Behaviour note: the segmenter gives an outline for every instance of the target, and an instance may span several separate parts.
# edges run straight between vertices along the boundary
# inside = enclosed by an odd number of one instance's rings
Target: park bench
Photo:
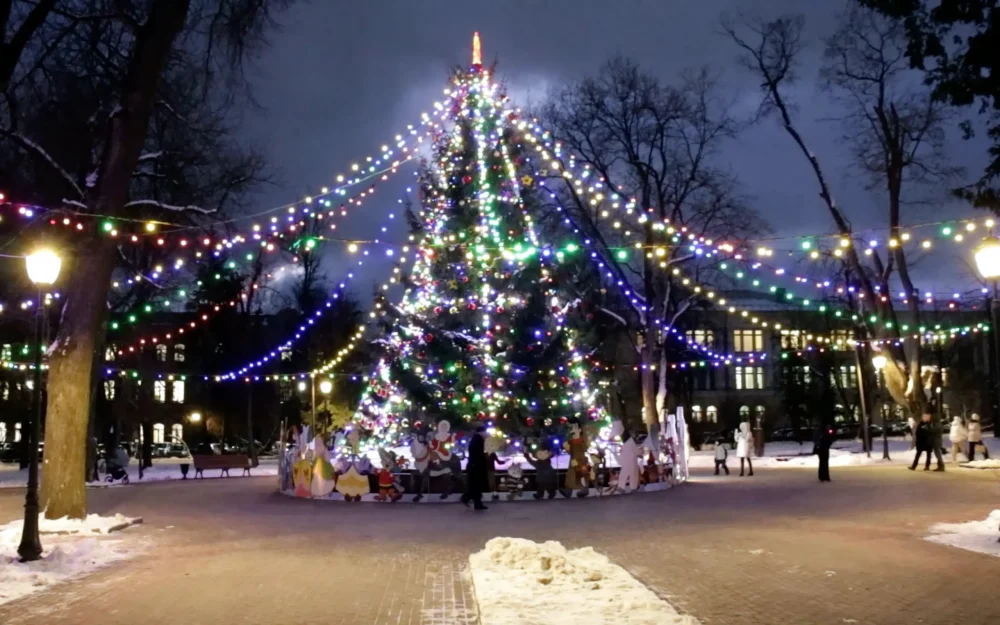
[[[230,469],[242,469],[244,475],[250,476],[250,471],[251,465],[248,456],[244,454],[230,454],[226,455],[193,455],[192,457],[195,470],[195,479],[200,475],[204,478],[203,471],[206,469],[220,469],[220,478],[224,475],[228,478]]]

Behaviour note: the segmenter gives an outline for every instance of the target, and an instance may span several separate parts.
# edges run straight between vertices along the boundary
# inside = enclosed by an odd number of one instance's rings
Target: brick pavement
[[[978,519],[1000,505],[1000,479],[994,472],[950,471],[944,474],[911,473],[897,467],[837,469],[832,484],[819,485],[811,471],[789,469],[758,472],[754,478],[697,476],[694,484],[671,491],[596,501],[567,500],[500,504],[481,516],[458,506],[383,506],[290,500],[272,492],[274,478],[217,480],[90,491],[92,511],[143,515],[147,522],[125,536],[147,554],[70,584],[0,607],[0,623],[12,625],[88,625],[204,623],[279,624],[435,625],[476,623],[475,609],[464,569],[469,555],[494,535],[511,535],[600,549],[678,607],[709,625],[835,624],[890,625],[935,624],[994,625],[1000,622],[1000,600],[996,599],[1000,560],[919,540],[932,522]],[[0,493],[0,523],[20,514],[20,492]]]

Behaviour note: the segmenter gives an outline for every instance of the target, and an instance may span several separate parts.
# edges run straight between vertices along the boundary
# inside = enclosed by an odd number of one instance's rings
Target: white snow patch
[[[1000,459],[994,459],[992,458],[987,460],[977,460],[961,464],[960,466],[965,468],[984,469],[1000,469]]]
[[[1000,557],[1000,510],[993,510],[984,520],[961,523],[938,523],[930,527],[931,535],[924,537],[928,541],[990,555],[996,557]]]
[[[0,605],[43,590],[49,587],[92,572],[113,563],[134,557],[138,552],[134,544],[126,545],[126,541],[110,539],[105,536],[110,529],[132,520],[119,514],[108,518],[93,514],[82,520],[59,519],[55,520],[40,520],[41,540],[44,551],[42,559],[34,562],[20,563],[17,551],[21,538],[23,521],[15,521],[0,527]],[[45,532],[63,532],[59,534],[49,534]]]
[[[540,544],[526,539],[499,537],[487,542],[483,550],[470,556],[471,573],[482,625],[568,625],[580,623],[591,625],[700,625],[693,616],[679,614],[674,608],[622,568],[589,547],[567,550],[560,542],[550,541]]]

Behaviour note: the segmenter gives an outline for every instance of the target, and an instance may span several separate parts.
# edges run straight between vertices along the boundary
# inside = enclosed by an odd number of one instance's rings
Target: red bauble
[[[561,308],[562,307],[556,306],[552,306],[551,309],[553,313],[556,313],[560,312]]]
[[[560,379],[563,385],[568,385],[570,381],[568,377],[563,376]]]
[[[433,310],[434,313],[438,315],[440,315],[441,314],[443,310],[442,307],[438,306],[436,306]]]
[[[471,352],[475,351],[475,345],[470,344],[468,347],[468,351]]]
[[[462,180],[464,184],[468,184],[472,182],[472,177],[467,175],[463,177]]]
[[[504,309],[502,306],[498,306],[495,311],[499,314],[503,314],[504,313]]]
[[[425,342],[429,342],[433,341],[434,337],[434,335],[430,333],[428,333],[423,336]]]
[[[418,352],[417,357],[422,360],[426,358],[426,353],[422,351],[420,352]]]
[[[481,421],[485,420],[486,416],[487,415],[483,412],[478,412],[477,415],[477,419]]]
[[[559,420],[561,424],[565,424],[568,422],[568,418],[566,416],[562,416]]]
[[[462,276],[461,281],[462,283],[466,283],[469,281],[469,277],[467,276]]]
[[[472,311],[476,310],[477,307],[475,303],[470,302],[468,305],[468,309]]]
[[[526,423],[529,427],[534,425],[534,418],[532,417],[527,417],[525,421]]]

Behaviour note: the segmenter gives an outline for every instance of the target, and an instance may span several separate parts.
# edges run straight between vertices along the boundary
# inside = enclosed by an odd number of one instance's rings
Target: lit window
[[[10,391],[9,382],[2,382],[0,385],[0,390],[2,390],[2,401],[8,401],[9,399]]]
[[[280,353],[280,361],[290,361],[292,358],[292,349],[288,346],[284,346],[279,349]]]
[[[183,438],[183,426],[178,423],[174,423],[171,428],[171,440],[175,442],[180,442]]]
[[[20,442],[22,437],[21,427],[21,423],[17,422],[15,425],[14,442]]]
[[[153,393],[154,399],[156,402],[163,403],[166,401],[166,389],[167,391],[166,381],[162,380],[154,380]]]
[[[799,330],[781,330],[781,345],[782,349],[791,350],[795,350],[804,349],[806,346],[806,338],[804,333]]]
[[[857,371],[855,366],[842,365],[840,368],[840,385],[844,388],[857,388]]]
[[[175,403],[183,403],[185,399],[185,382],[182,380],[176,380],[172,382],[172,401]]]
[[[735,369],[735,384],[737,390],[759,390],[764,388],[763,379],[763,367],[753,367],[737,366]]]
[[[116,360],[116,346],[112,344],[106,345],[105,354],[105,360],[109,362]]]
[[[734,330],[734,352],[759,352],[763,351],[763,335],[762,330],[744,329],[739,330]]]
[[[114,400],[116,396],[116,384],[115,380],[104,380],[104,394],[106,400]]]
[[[7,436],[7,428],[6,423],[0,421],[0,442],[6,442]]]
[[[690,330],[685,333],[688,340],[699,345],[710,347],[714,346],[714,330],[699,329],[695,330]]]
[[[853,339],[853,333],[849,330],[838,329],[840,330],[834,330],[831,336],[834,349],[841,350],[846,350],[851,348],[849,341]]]
[[[702,422],[702,409],[700,405],[694,405],[691,407],[692,415],[692,420],[695,422]]]
[[[184,344],[174,344],[174,362],[185,362],[186,354],[186,348]]]
[[[7,361],[12,361],[12,344],[3,344],[0,350],[0,360]]]
[[[718,412],[717,407],[713,405],[714,406],[708,406],[706,413],[707,417],[707,421],[711,423],[718,423]]]
[[[164,363],[167,359],[168,345],[160,343],[155,346],[156,360]]]
[[[152,429],[153,435],[152,441],[154,444],[159,443],[165,443],[164,438],[165,428],[164,424],[160,423],[154,424]]]

